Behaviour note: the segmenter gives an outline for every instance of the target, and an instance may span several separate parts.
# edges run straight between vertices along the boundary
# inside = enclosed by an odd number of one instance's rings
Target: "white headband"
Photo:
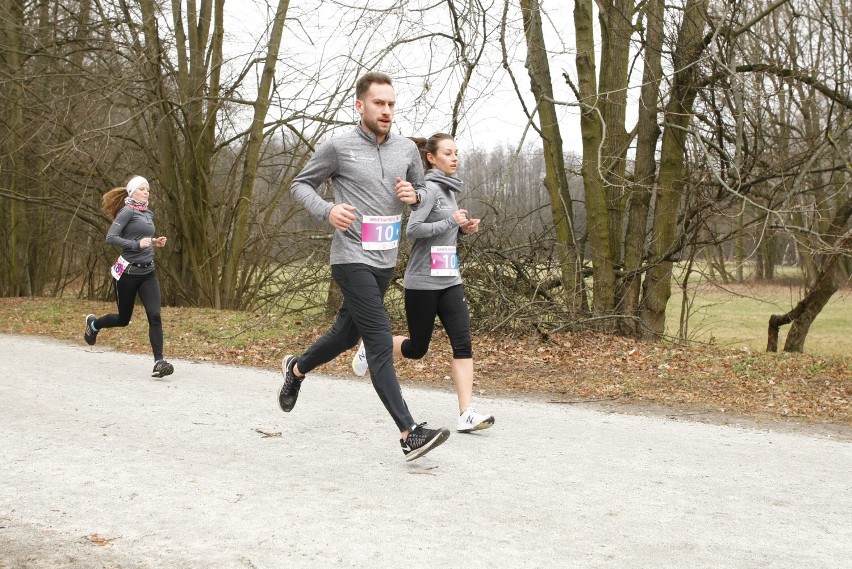
[[[127,184],[126,189],[128,196],[132,194],[138,188],[143,185],[148,185],[148,181],[144,177],[140,176],[134,176]]]

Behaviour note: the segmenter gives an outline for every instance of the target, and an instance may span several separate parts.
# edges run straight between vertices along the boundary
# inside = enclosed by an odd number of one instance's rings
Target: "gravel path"
[[[660,417],[620,415],[571,406],[505,399],[482,399],[479,407],[496,415],[496,426],[476,434],[457,434],[424,458],[405,463],[393,424],[367,381],[310,376],[293,413],[281,413],[275,400],[281,377],[265,370],[175,361],[176,374],[161,380],[149,378],[152,361],[148,358],[36,338],[0,336],[0,494],[0,568],[161,568],[408,567],[734,568],[846,568],[852,556],[852,443],[832,437],[675,421]],[[455,418],[455,396],[450,392],[403,388],[416,420],[450,426]]]

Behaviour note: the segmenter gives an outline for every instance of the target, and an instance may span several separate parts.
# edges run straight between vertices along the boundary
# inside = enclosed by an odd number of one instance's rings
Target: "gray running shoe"
[[[93,345],[96,343],[96,339],[98,332],[93,328],[93,324],[96,320],[96,316],[93,314],[89,314],[86,318],[84,333],[84,339],[88,345]]]

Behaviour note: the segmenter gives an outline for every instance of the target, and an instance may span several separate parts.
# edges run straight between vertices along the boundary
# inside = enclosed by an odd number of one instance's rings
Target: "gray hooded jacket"
[[[406,235],[414,240],[404,278],[405,289],[424,290],[440,290],[462,283],[460,275],[444,276],[432,275],[433,263],[433,247],[455,247],[460,233],[458,225],[452,215],[458,210],[456,195],[461,189],[462,181],[457,178],[448,176],[439,169],[431,169],[426,173],[425,180],[426,192],[420,196],[422,201],[418,209],[411,214],[406,230]],[[440,261],[441,255],[437,253],[435,268],[444,266]]]

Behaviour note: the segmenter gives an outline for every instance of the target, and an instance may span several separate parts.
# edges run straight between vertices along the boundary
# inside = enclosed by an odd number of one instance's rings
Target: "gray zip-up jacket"
[[[437,261],[435,267],[444,267],[437,252],[438,258],[433,259],[433,247],[456,246],[460,230],[452,214],[459,209],[455,195],[461,190],[462,181],[457,178],[448,176],[439,169],[431,169],[426,173],[425,180],[426,191],[421,196],[421,203],[418,209],[411,214],[406,230],[407,237],[414,239],[404,278],[405,289],[424,290],[440,290],[463,283],[460,275],[448,276],[432,276],[433,260]]]
[[[139,248],[139,241],[143,238],[155,236],[154,214],[149,210],[143,212],[126,205],[118,213],[108,231],[105,239],[108,244],[121,248],[121,256],[130,263],[147,264],[154,260],[154,247]],[[153,266],[143,268],[133,267],[130,272],[142,274],[155,270]]]
[[[291,195],[319,220],[327,223],[331,209],[335,204],[347,203],[356,207],[356,219],[346,232],[335,230],[332,240],[330,264],[362,263],[379,268],[393,268],[396,263],[401,224],[393,225],[394,215],[400,218],[406,205],[396,196],[396,177],[409,181],[420,194],[424,192],[423,169],[418,150],[412,140],[390,132],[381,144],[377,144],[375,134],[356,126],[351,132],[332,138],[320,145],[303,170],[296,176],[291,187]],[[331,182],[334,202],[327,202],[315,190],[329,178]],[[383,217],[363,227],[364,216],[378,216]],[[397,245],[387,249],[369,248],[390,244],[396,239]],[[363,228],[368,235],[362,235]]]

